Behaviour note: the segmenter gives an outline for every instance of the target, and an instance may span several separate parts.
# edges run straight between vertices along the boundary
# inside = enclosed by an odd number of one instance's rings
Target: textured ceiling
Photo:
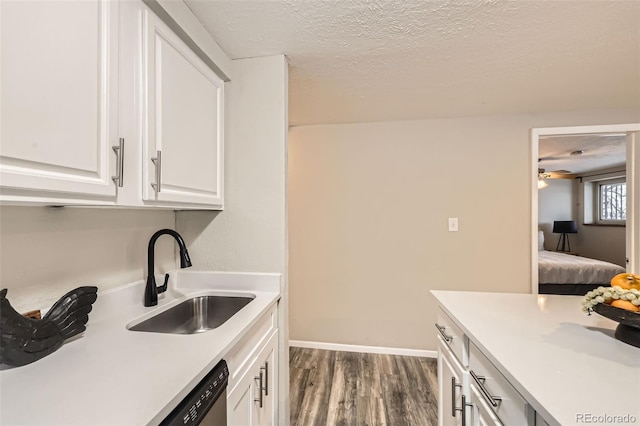
[[[539,167],[548,172],[562,170],[577,174],[626,164],[626,138],[624,134],[619,135],[613,134],[592,134],[590,135],[571,135],[555,136],[540,138],[539,145]],[[581,150],[583,154],[575,155],[570,153]]]
[[[640,0],[511,0],[463,0],[453,1],[381,0],[184,0],[231,59],[286,54],[290,65],[290,125],[380,121],[610,107],[640,106]]]

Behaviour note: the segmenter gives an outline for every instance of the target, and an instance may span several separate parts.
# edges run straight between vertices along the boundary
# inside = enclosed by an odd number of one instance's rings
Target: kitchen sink
[[[191,334],[202,333],[219,327],[254,299],[256,297],[215,296],[207,295],[190,298],[171,308],[141,322],[127,327],[130,331],[140,331],[177,334]]]

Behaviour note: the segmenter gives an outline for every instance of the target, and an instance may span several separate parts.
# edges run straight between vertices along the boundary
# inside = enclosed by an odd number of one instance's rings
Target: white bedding
[[[611,279],[614,275],[625,272],[625,269],[618,265],[598,260],[556,252],[543,250],[538,252],[539,278],[539,284],[596,284],[609,285]]]

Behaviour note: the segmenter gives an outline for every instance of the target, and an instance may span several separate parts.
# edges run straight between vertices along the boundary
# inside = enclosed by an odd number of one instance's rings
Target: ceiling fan
[[[545,178],[558,179],[571,179],[575,177],[575,176],[571,171],[563,169],[556,170],[547,172],[545,168],[539,168],[538,171],[539,177]]]
[[[539,168],[538,170],[539,178],[566,179],[570,179],[576,177],[572,171],[564,169],[559,169],[547,172],[545,168]],[[566,161],[566,156],[561,156],[553,157],[552,156],[548,157],[538,158],[538,163],[545,162],[551,162],[557,160]],[[583,153],[577,154],[572,154],[570,155],[580,155]]]
[[[547,172],[545,168],[538,168],[538,180],[537,184],[539,189],[546,188],[548,184],[545,179],[571,179],[575,177],[575,175],[571,171],[562,169]],[[539,164],[544,159],[538,159]]]

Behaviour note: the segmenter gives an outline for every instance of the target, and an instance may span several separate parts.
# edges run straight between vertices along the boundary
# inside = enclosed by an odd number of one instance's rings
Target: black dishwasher
[[[223,359],[216,366],[179,404],[162,422],[161,425],[174,426],[182,425],[227,426],[226,413],[226,389],[228,381],[229,371],[226,363]]]

